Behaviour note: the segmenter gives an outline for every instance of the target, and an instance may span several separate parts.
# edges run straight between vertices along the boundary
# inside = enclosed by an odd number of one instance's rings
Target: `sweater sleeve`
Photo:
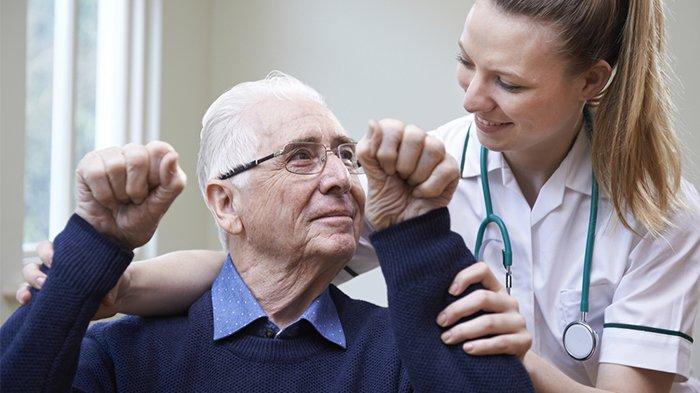
[[[132,259],[134,253],[123,249],[106,237],[98,233],[85,220],[73,214],[64,230],[55,238],[53,264],[42,290],[36,293],[31,303],[17,310],[2,327],[0,334],[1,345],[0,354],[0,369],[3,392],[18,391],[26,392],[41,391],[63,392],[71,390],[86,329],[102,299],[115,284]]]
[[[418,392],[438,391],[445,392],[527,392],[533,390],[528,374],[518,359],[508,355],[488,356],[471,356],[465,353],[460,346],[447,346],[439,339],[443,330],[436,322],[437,314],[455,299],[446,292],[457,272],[474,263],[475,259],[460,236],[450,230],[450,220],[447,208],[442,208],[383,230],[372,235],[371,240],[377,252],[387,284],[390,317],[402,364],[407,370],[411,386]],[[466,290],[463,296],[478,288],[472,286]]]

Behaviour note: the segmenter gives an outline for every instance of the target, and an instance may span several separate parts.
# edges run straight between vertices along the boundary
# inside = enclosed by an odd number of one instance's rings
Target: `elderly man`
[[[162,142],[108,149],[88,154],[77,167],[77,210],[55,242],[54,261],[45,284],[30,305],[19,309],[2,328],[2,390],[144,391],[531,391],[528,376],[518,360],[507,356],[474,358],[441,342],[435,316],[449,301],[443,294],[456,272],[474,260],[459,236],[451,232],[446,207],[458,179],[455,160],[445,156],[442,146],[430,139],[405,141],[395,159],[413,168],[407,176],[387,175],[376,157],[386,143],[380,128],[374,126],[358,147],[349,139],[318,93],[289,76],[275,75],[265,80],[238,85],[218,98],[204,115],[199,165],[200,187],[230,255],[214,285],[183,316],[167,318],[130,317],[86,328],[101,300],[130,263],[133,249],[146,243],[185,183],[174,149]],[[378,231],[372,237],[388,283],[390,310],[349,298],[329,283],[355,253],[365,211],[365,197],[357,176],[363,169],[368,177],[367,219]]]

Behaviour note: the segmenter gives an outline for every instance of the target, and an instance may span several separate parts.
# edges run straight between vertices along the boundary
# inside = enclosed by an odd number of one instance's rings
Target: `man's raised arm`
[[[459,173],[456,161],[446,154],[443,143],[414,126],[405,126],[397,120],[384,120],[379,123],[371,122],[369,130],[358,146],[358,155],[368,179],[367,218],[377,231],[371,237],[387,283],[390,316],[402,363],[407,370],[411,386],[418,391],[515,392],[533,391],[528,374],[518,359],[512,356],[491,356],[473,357],[463,352],[460,346],[447,346],[440,339],[441,329],[436,322],[437,314],[455,299],[448,294],[448,288],[459,271],[476,261],[461,237],[450,230],[450,218],[446,207],[458,185]],[[474,287],[464,292],[463,296],[478,288]]]
[[[177,164],[178,156],[171,146],[162,142],[152,142],[145,146],[129,145],[122,148],[111,148],[89,153],[81,161],[76,172],[76,210],[63,232],[55,238],[53,263],[44,286],[29,305],[18,309],[3,326],[0,333],[0,366],[3,391],[70,391],[81,350],[96,351],[95,345],[83,345],[83,339],[89,322],[106,293],[113,287],[133,257],[133,249],[146,243],[153,235],[160,219],[185,186],[185,176]],[[108,383],[109,369],[104,377]],[[108,368],[109,361],[104,361],[104,367]]]

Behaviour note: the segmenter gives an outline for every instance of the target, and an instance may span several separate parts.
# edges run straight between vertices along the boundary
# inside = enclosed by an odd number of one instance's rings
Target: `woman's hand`
[[[511,354],[516,356],[522,360],[532,344],[532,335],[527,331],[524,317],[519,312],[518,303],[515,298],[507,294],[505,289],[484,262],[479,262],[459,272],[449,289],[449,293],[456,297],[462,294],[467,287],[473,284],[480,283],[484,288],[475,291],[453,302],[438,315],[437,322],[441,327],[452,327],[442,334],[441,338],[446,344],[450,345],[462,343],[463,350],[471,355]],[[488,313],[465,322],[453,325],[461,319],[470,316],[479,311],[484,311]],[[487,338],[483,336],[493,336]]]
[[[20,304],[24,305],[30,302],[32,295],[29,288],[41,289],[47,279],[47,275],[41,271],[41,264],[34,262],[30,262],[25,265],[22,270],[22,274],[26,282],[21,285],[16,294],[16,298]],[[128,268],[121,277],[115,287],[111,289],[102,301],[99,308],[92,319],[94,320],[112,317],[118,312],[119,308],[120,294],[125,293],[129,282],[130,274]],[[53,244],[48,241],[42,241],[37,246],[36,251],[42,264],[50,268],[52,263],[53,253]]]

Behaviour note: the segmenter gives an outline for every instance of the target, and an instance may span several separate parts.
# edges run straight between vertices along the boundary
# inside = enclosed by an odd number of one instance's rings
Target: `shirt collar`
[[[590,145],[590,139],[588,133],[585,128],[581,129],[574,144],[566,159],[570,159],[569,168],[566,179],[566,186],[571,189],[580,193],[590,196],[591,194],[593,172]]]
[[[262,317],[267,320],[267,316],[237,271],[229,254],[218,276],[213,284],[211,292],[213,309],[214,333],[214,340],[218,340],[229,336],[239,331]],[[300,321],[305,320],[309,322],[319,334],[327,340],[346,349],[346,340],[335,305],[330,295],[328,288],[323,293],[315,298],[298,320],[292,323],[289,327],[278,333],[278,337],[282,335],[289,329],[294,329]]]

